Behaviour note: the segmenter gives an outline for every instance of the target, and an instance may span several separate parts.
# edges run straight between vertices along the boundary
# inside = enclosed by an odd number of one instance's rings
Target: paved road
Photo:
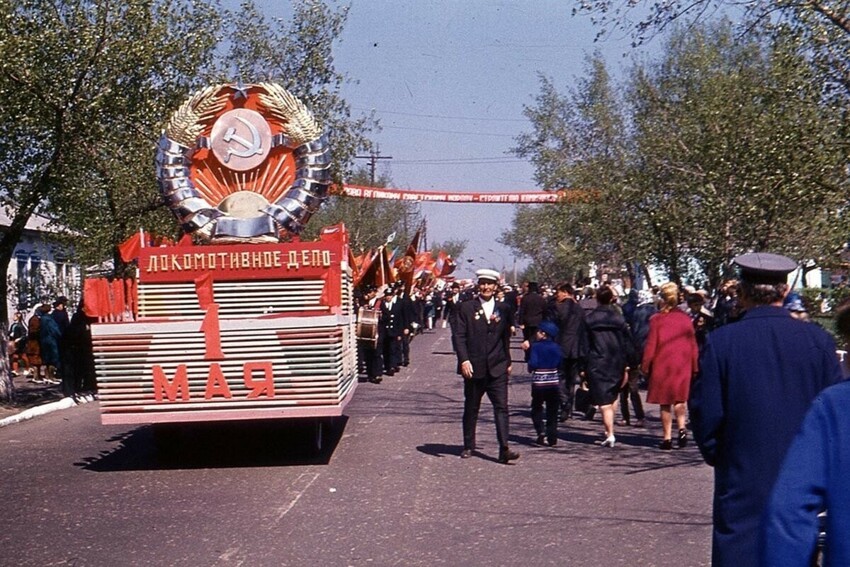
[[[648,429],[619,430],[615,449],[600,448],[601,422],[574,421],[561,431],[561,442],[557,448],[536,447],[529,412],[530,386],[518,362],[511,390],[512,443],[523,455],[513,466],[498,465],[492,413],[483,409],[478,438],[481,457],[459,460],[462,389],[446,329],[419,336],[412,344],[413,366],[377,385],[361,383],[332,443],[318,456],[310,450],[310,432],[302,427],[265,423],[236,426],[192,426],[184,431],[175,460],[161,460],[154,447],[152,427],[100,426],[95,402],[0,429],[0,457],[4,505],[0,529],[0,565],[184,565],[188,566],[269,565],[708,565],[710,556],[711,470],[703,465],[694,446],[664,454],[655,448],[661,428],[654,407]]]

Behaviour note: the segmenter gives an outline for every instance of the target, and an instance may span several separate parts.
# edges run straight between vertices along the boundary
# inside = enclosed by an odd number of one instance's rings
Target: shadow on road
[[[428,455],[438,457],[444,457],[448,456],[453,457],[458,457],[462,451],[463,447],[459,445],[453,445],[437,443],[428,443],[417,446],[417,450]]]
[[[74,465],[96,472],[110,472],[140,470],[151,470],[320,465],[328,464],[344,432],[347,418],[343,416],[334,419],[332,423],[325,422],[319,432],[313,420],[268,421],[170,424],[161,424],[144,426],[107,440],[117,444],[114,449],[92,457],[87,457]]]

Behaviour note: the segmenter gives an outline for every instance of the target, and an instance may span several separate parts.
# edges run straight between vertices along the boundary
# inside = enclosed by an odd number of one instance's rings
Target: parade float
[[[194,94],[171,116],[159,141],[156,162],[159,191],[186,235],[179,244],[142,247],[137,253],[137,276],[127,293],[128,316],[93,324],[92,331],[102,424],[130,424],[309,418],[318,425],[342,414],[357,385],[355,321],[347,236],[343,225],[325,228],[316,242],[302,242],[297,236],[328,194],[331,154],[326,136],[303,103],[277,84],[213,85]]]

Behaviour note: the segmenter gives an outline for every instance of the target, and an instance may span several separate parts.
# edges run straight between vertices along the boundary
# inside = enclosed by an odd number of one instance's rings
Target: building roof
[[[63,231],[54,226],[50,226],[51,220],[45,216],[33,213],[25,225],[25,230],[47,233],[61,233]],[[0,231],[10,226],[13,218],[9,216],[8,211],[6,207],[0,207]]]

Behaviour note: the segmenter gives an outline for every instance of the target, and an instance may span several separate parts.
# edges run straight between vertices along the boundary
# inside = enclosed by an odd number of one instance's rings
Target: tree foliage
[[[204,5],[186,0],[132,1],[119,2],[80,0],[20,0],[0,2],[3,29],[0,38],[0,120],[4,133],[0,140],[0,202],[13,220],[0,239],[0,297],[8,296],[8,265],[26,224],[34,213],[42,213],[67,228],[82,261],[109,254],[131,224],[144,222],[160,208],[150,166],[162,114],[195,82],[216,43],[217,16]],[[0,321],[8,321],[6,301],[0,302]]]
[[[726,22],[674,31],[660,61],[634,64],[622,90],[628,94],[623,101],[610,95],[616,90],[605,79],[604,66],[597,58],[589,67],[589,78],[567,97],[562,97],[543,79],[537,106],[526,110],[535,130],[518,138],[516,154],[531,158],[545,187],[554,188],[559,184],[594,190],[588,203],[561,205],[548,224],[557,234],[549,237],[546,255],[553,255],[556,244],[579,260],[579,252],[590,252],[595,263],[629,267],[635,262],[659,264],[672,279],[716,283],[724,274],[732,257],[740,252],[768,250],[823,264],[830,261],[846,240],[848,221],[845,207],[848,185],[846,170],[847,137],[833,98],[825,97],[812,68],[797,52],[793,34],[774,34],[767,41],[755,36],[743,42]],[[527,253],[545,274],[547,261],[528,238],[538,220],[523,217],[544,214],[521,211],[505,241]]]
[[[305,230],[305,237],[309,238],[316,235],[319,229],[323,226],[344,222],[349,233],[351,249],[358,254],[385,244],[390,235],[395,234],[392,246],[405,248],[412,239],[421,222],[421,218],[415,203],[408,201],[400,201],[356,198],[343,195],[337,195],[329,198]],[[351,177],[350,182],[357,185],[371,185],[369,170],[360,167]],[[383,175],[375,180],[375,187],[387,187],[391,180],[388,176]]]
[[[430,249],[435,255],[441,251],[452,257],[456,261],[461,260],[468,245],[468,239],[448,239],[442,242],[431,242]]]
[[[527,107],[524,111],[534,130],[519,136],[514,151],[518,156],[530,159],[535,166],[537,182],[547,190],[581,188],[579,198],[553,205],[520,208],[516,215],[513,230],[501,236],[503,242],[531,258],[537,278],[553,282],[562,279],[577,279],[585,277],[588,265],[595,262],[607,266],[629,265],[627,260],[640,254],[640,233],[631,235],[631,226],[627,219],[630,207],[612,207],[611,203],[621,203],[630,141],[624,134],[627,127],[620,100],[602,59],[597,54],[586,61],[586,77],[579,80],[565,97],[558,93],[551,79],[540,76],[540,92],[533,107]]]
[[[0,237],[0,297],[8,296],[8,265],[25,226],[34,213],[45,214],[68,231],[64,238],[75,246],[78,261],[87,266],[113,257],[120,268],[115,247],[140,228],[161,234],[175,234],[176,224],[160,199],[152,166],[157,140],[167,117],[195,90],[208,82],[273,80],[282,83],[310,107],[330,133],[335,159],[334,179],[343,180],[356,151],[371,148],[367,135],[374,123],[370,116],[354,119],[339,90],[345,79],[333,67],[332,51],[348,12],[319,1],[294,3],[291,19],[267,21],[250,1],[234,12],[224,12],[214,0],[0,0],[0,94],[5,102],[0,110],[0,204],[12,217],[11,225]],[[5,301],[0,303],[0,321],[8,321]]]
[[[850,50],[850,3],[842,0],[780,0],[768,2],[757,0],[670,0],[662,2],[627,0],[580,0],[573,13],[589,14],[600,29],[600,37],[619,29],[631,33],[636,45],[657,36],[672,26],[678,25],[682,28],[698,27],[724,13],[740,16],[738,35],[742,37],[751,33],[768,34],[774,33],[789,34],[793,37],[798,55],[807,59],[817,71],[820,81],[832,95],[846,99],[850,98],[850,59],[847,55]]]
[[[12,226],[0,241],[0,292],[5,296],[6,268],[25,224],[34,212],[41,212],[70,229],[83,261],[107,256],[116,242],[160,208],[150,165],[163,114],[194,84],[215,47],[217,24],[216,13],[199,4],[181,0],[115,2],[80,0],[27,0],[1,3],[4,29],[0,37],[0,93],[4,101],[0,114],[5,134],[0,140],[0,202],[13,216]],[[0,320],[6,320],[5,302],[0,305]]]
[[[330,134],[333,143],[335,180],[339,182],[353,174],[352,167],[354,155],[358,152],[369,151],[373,146],[367,135],[377,125],[372,115],[352,118],[350,106],[340,93],[347,79],[335,69],[332,55],[334,43],[338,41],[347,17],[348,7],[335,8],[322,2],[314,1],[294,3],[290,20],[279,18],[268,20],[251,0],[242,3],[238,11],[228,13],[225,19],[230,22],[228,35],[231,39],[227,56],[220,63],[220,75],[229,80],[241,79],[245,82],[273,81],[278,83],[301,99],[313,112]]]

